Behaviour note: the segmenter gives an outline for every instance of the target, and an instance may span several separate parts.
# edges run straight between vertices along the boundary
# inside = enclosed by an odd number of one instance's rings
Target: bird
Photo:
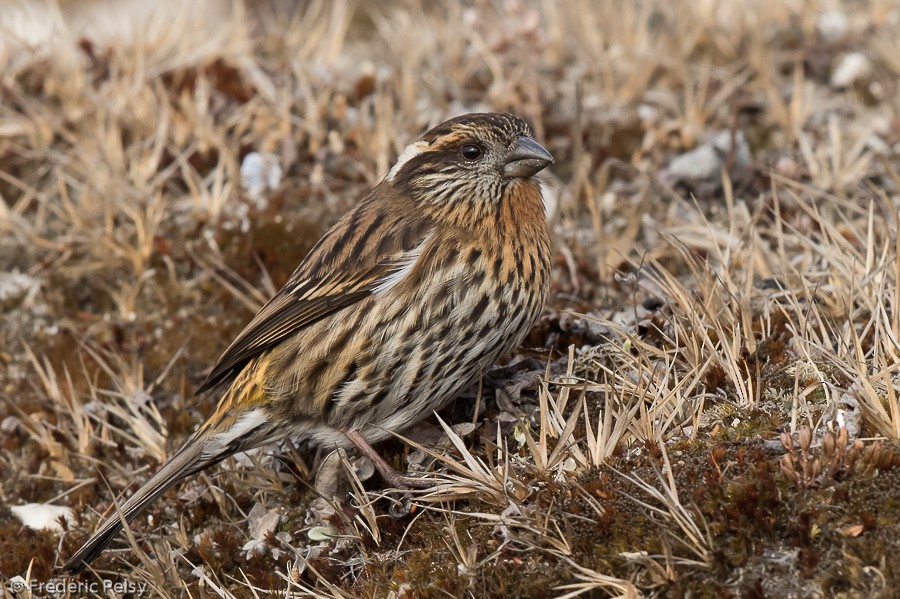
[[[552,249],[540,182],[536,175],[555,160],[535,139],[531,127],[520,117],[505,113],[470,113],[437,124],[405,148],[387,174],[315,244],[281,289],[259,311],[223,353],[195,394],[216,396],[216,409],[161,468],[104,522],[62,568],[72,575],[81,572],[142,510],[178,482],[240,452],[294,435],[315,446],[355,448],[371,459],[384,480],[401,488],[410,480],[393,470],[371,445],[431,415],[475,382],[493,363],[516,348],[540,317],[550,284]]]

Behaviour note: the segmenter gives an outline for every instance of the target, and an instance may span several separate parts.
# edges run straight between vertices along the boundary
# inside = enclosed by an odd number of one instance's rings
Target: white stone
[[[833,42],[843,38],[847,31],[849,25],[847,16],[842,12],[834,10],[824,12],[819,15],[816,22],[816,28],[824,40]]]
[[[871,63],[867,56],[860,52],[852,52],[843,56],[836,65],[832,73],[830,83],[833,87],[840,88],[848,87],[857,81],[869,75],[871,71]]]
[[[32,304],[40,289],[40,281],[26,274],[22,273],[17,270],[10,272],[4,272],[0,273],[0,307],[5,306],[8,308],[16,304],[23,304],[27,306]]]
[[[734,168],[739,170],[748,166],[752,158],[749,147],[742,132],[738,131],[733,133],[727,130],[716,133],[709,137],[707,142],[673,159],[665,171],[667,177],[677,180],[710,180],[717,178],[732,150],[732,142],[734,146]]]
[[[277,155],[270,153],[251,152],[245,156],[240,168],[241,186],[250,198],[256,200],[261,199],[264,192],[276,189],[280,183],[283,174]]]
[[[34,530],[51,530],[61,532],[62,528],[59,522],[60,517],[64,518],[67,522],[72,523],[74,520],[71,508],[49,504],[29,503],[11,507],[12,513],[26,526]]]

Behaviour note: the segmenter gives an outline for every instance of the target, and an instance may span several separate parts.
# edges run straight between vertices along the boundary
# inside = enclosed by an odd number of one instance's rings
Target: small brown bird
[[[198,391],[220,397],[216,410],[159,471],[119,508],[127,522],[177,482],[239,452],[294,434],[324,446],[358,446],[390,484],[402,485],[405,481],[369,445],[400,431],[436,411],[477,379],[491,364],[518,345],[540,315],[549,284],[551,249],[540,185],[534,176],[554,160],[532,137],[531,129],[519,118],[508,114],[484,113],[460,116],[434,127],[405,149],[385,178],[317,243],[280,291],[257,314],[220,358]],[[73,574],[82,571],[123,528],[119,514],[109,517],[63,567]]]

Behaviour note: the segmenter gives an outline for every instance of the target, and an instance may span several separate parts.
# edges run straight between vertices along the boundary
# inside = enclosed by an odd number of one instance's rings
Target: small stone
[[[22,273],[17,270],[10,272],[6,272],[0,273],[0,309],[8,310],[18,305],[26,307],[32,305],[34,300],[37,296],[40,289],[40,281],[26,274]]]
[[[733,154],[733,170],[739,171],[749,166],[752,159],[748,143],[741,131],[734,132],[726,130],[714,134],[709,137],[707,142],[674,158],[664,171],[663,176],[669,180],[680,181],[693,181],[712,180],[718,177],[722,168]]]
[[[837,64],[832,73],[830,84],[836,88],[845,88],[866,77],[871,73],[871,63],[867,56],[860,52],[851,52],[843,56]]]
[[[18,418],[14,416],[8,416],[0,422],[0,431],[9,434],[14,433],[19,426],[20,422]]]
[[[660,112],[658,108],[650,104],[644,103],[638,104],[637,111],[638,117],[644,126],[649,126],[654,124],[658,121]]]
[[[775,170],[777,173],[786,177],[794,178],[798,178],[801,171],[801,167],[796,160],[789,156],[785,156],[783,155],[778,158],[775,164]]]
[[[62,531],[62,527],[59,522],[60,516],[70,523],[75,522],[71,509],[67,507],[48,504],[29,503],[24,505],[12,506],[10,509],[15,516],[26,526],[34,530],[50,530],[60,532]]]
[[[240,169],[241,185],[249,197],[258,203],[262,200],[264,192],[276,189],[280,183],[283,174],[277,155],[270,153],[251,152],[245,156]]]
[[[820,13],[816,21],[816,27],[819,33],[825,41],[834,42],[843,38],[847,31],[849,25],[847,16],[842,12],[835,10]]]

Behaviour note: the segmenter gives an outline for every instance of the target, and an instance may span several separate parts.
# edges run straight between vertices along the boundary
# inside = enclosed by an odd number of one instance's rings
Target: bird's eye
[[[472,144],[463,144],[460,149],[462,157],[467,160],[472,161],[476,160],[481,157],[482,153],[482,149],[478,145]]]

